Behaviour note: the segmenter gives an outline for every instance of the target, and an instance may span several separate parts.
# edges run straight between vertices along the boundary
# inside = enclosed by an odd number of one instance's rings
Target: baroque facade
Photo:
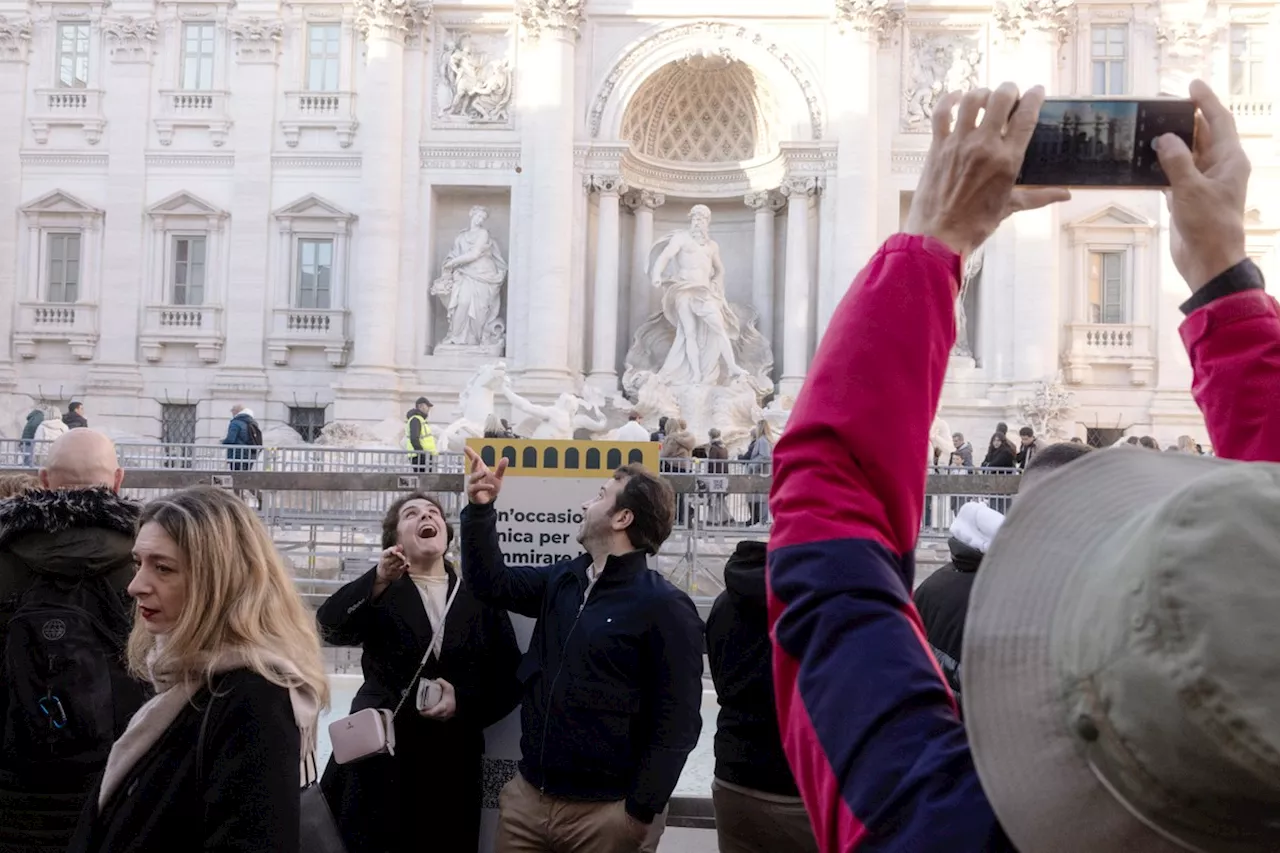
[[[358,0],[346,4],[321,0],[0,0],[0,247],[0,395],[8,415],[0,430],[14,436],[28,405],[86,400],[92,422],[124,435],[180,441],[218,436],[231,402],[250,404],[267,427],[289,423],[308,435],[322,422],[375,423],[397,419],[424,392],[445,423],[468,377],[501,357],[521,394],[540,401],[586,385],[616,393],[633,333],[659,305],[649,274],[655,240],[685,226],[692,205],[707,205],[723,261],[725,296],[751,313],[772,350],[778,399],[796,394],[830,313],[876,245],[900,227],[927,148],[929,117],[942,91],[1013,80],[1061,95],[1182,93],[1194,75],[1208,78],[1230,103],[1255,165],[1249,203],[1249,251],[1276,283],[1280,185],[1276,83],[1280,20],[1276,2],[1114,2],[1022,0],[995,3],[802,0],[786,4],[648,0]],[[967,269],[958,342],[945,385],[943,417],[981,443],[997,420],[1022,423],[1021,402],[1059,375],[1073,398],[1066,434],[1116,429],[1204,438],[1177,329],[1184,289],[1168,257],[1168,216],[1158,192],[1092,190],[1053,210],[1025,214],[1004,225]]]

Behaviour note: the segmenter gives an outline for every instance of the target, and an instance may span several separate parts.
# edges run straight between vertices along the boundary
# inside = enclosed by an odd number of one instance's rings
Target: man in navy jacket
[[[674,496],[669,484],[637,465],[620,468],[583,507],[584,517],[578,539],[588,553],[549,567],[507,567],[500,549],[494,503],[500,491],[506,460],[490,470],[471,448],[466,449],[472,467],[467,490],[469,503],[460,516],[463,577],[478,600],[538,620],[532,638],[517,674],[524,688],[520,773],[504,788],[499,802],[498,853],[549,851],[571,845],[577,850],[654,851],[663,828],[662,815],[701,729],[702,625],[691,599],[647,566],[646,556],[655,554],[673,529]]]

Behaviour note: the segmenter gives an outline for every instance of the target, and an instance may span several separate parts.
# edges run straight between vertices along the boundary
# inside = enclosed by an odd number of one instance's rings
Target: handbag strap
[[[433,637],[412,678],[401,692],[400,698],[393,712],[393,720],[398,715],[417,682],[431,655],[435,654],[439,661],[445,630],[446,620],[462,584],[462,577],[457,575],[453,589],[449,595],[437,629],[433,633]]]

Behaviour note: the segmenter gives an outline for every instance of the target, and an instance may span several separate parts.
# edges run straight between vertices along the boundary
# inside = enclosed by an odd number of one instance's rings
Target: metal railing
[[[391,504],[404,492],[422,489],[439,495],[449,520],[456,523],[463,504],[464,456],[447,452],[431,459],[428,471],[413,471],[407,452],[388,448],[356,449],[313,446],[266,447],[253,459],[227,458],[228,447],[210,444],[119,444],[117,453],[125,473],[124,494],[143,501],[192,485],[211,484],[237,491],[256,509],[280,551],[291,564],[300,591],[309,602],[316,605],[352,576],[348,566],[367,567],[380,549],[380,521]],[[657,560],[658,569],[697,600],[707,601],[723,589],[723,564],[741,540],[768,538],[771,524],[767,500],[772,478],[769,461],[680,459],[663,461],[662,473],[677,494],[676,525]],[[985,501],[1004,512],[1017,489],[1016,472],[977,471],[970,469],[934,468],[929,475],[920,539],[925,543],[944,543],[958,507],[971,500]],[[47,444],[0,439],[0,468],[28,470],[44,462]]]

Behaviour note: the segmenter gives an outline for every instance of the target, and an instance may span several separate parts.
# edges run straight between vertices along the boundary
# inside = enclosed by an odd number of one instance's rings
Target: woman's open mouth
[[[139,609],[140,614],[145,620],[150,621],[159,615],[159,611],[140,606]]]
[[[437,534],[439,529],[435,526],[430,524],[426,524],[419,527],[417,533],[418,537],[422,539],[433,539]]]

